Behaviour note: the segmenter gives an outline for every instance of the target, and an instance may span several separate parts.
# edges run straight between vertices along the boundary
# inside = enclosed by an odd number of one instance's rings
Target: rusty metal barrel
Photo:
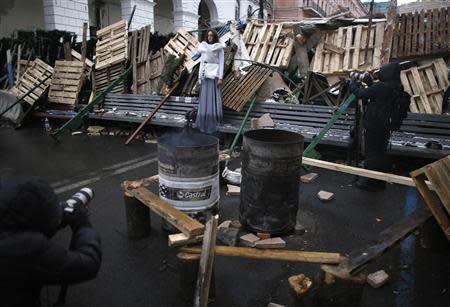
[[[258,129],[245,132],[243,140],[242,165],[242,174],[240,198],[240,221],[244,227],[251,231],[278,234],[286,233],[294,229],[298,210],[301,161],[302,157],[304,138],[300,134],[284,130],[272,129]]]

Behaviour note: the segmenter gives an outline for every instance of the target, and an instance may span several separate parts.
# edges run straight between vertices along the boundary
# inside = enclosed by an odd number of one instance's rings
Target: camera
[[[350,75],[351,80],[357,82],[365,83],[365,84],[369,85],[372,83],[373,79],[370,73],[368,72],[351,72]]]
[[[62,220],[61,225],[65,225],[69,224],[72,219],[79,213],[87,209],[89,203],[94,197],[94,192],[91,188],[85,187],[73,195],[68,199],[60,204],[62,208]]]

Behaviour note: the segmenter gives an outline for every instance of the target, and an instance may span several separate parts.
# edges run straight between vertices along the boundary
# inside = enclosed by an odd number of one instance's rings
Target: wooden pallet
[[[405,14],[398,15],[395,21],[391,55],[391,59],[402,59],[427,55],[439,54],[450,50],[450,17],[450,7],[437,9]]]
[[[150,68],[150,59],[151,55],[149,54],[150,36],[150,26],[147,26],[139,30],[133,32],[130,38],[130,54],[133,67],[133,78],[132,89],[133,93],[138,94],[151,94],[148,81],[151,73]]]
[[[178,58],[180,56],[184,54],[186,55],[184,67],[191,71],[194,66],[198,64],[200,60],[198,58],[196,61],[192,60],[192,55],[196,53],[198,46],[198,40],[184,29],[180,29],[172,39],[168,42],[164,48],[164,51],[170,53],[174,55]]]
[[[238,77],[231,73],[225,78],[222,91],[223,97],[223,105],[231,109],[240,112],[252,98],[260,87],[269,76],[271,73],[271,69],[256,65],[252,65],[246,70],[246,74]]]
[[[447,238],[450,242],[450,172],[450,155],[442,159],[412,172],[410,174],[415,183],[417,188],[439,224]],[[426,177],[431,182],[436,193],[434,194],[429,188],[425,182]]]
[[[69,104],[74,105],[77,101],[78,95],[83,83],[85,77],[85,73],[83,71],[83,63],[79,61],[69,61],[59,60],[55,62],[54,73],[49,90],[48,101],[54,103],[58,103]]]
[[[128,39],[127,20],[122,20],[98,31],[97,32],[96,55],[96,69],[101,69],[126,61],[128,57]]]
[[[94,64],[94,63],[87,58],[85,59],[86,67],[86,74],[90,74],[92,68]],[[76,51],[72,49],[71,52],[71,54],[74,60],[82,61],[81,60],[82,55]]]
[[[94,95],[98,94],[102,91],[113,81],[117,78],[125,71],[126,67],[124,62],[118,63],[108,67],[101,69],[96,69],[93,74],[93,80],[92,80]],[[125,93],[126,89],[126,85],[125,81],[121,81],[112,89],[111,93]]]
[[[364,71],[376,69],[381,66],[381,51],[384,35],[385,22],[373,24],[370,28],[369,44],[367,45],[367,36],[368,26],[358,25],[359,26],[341,27],[337,30],[325,33],[321,41],[316,48],[313,65],[313,71],[326,74],[330,74],[354,71]],[[368,48],[367,61],[365,61],[365,53],[366,45]]]
[[[53,74],[53,68],[38,58],[36,58],[32,64],[19,79],[11,90],[12,93],[19,97],[25,94],[48,76]],[[24,99],[28,103],[31,105],[43,95],[48,88],[51,82],[51,78],[49,78]]]
[[[252,22],[247,25],[243,35],[243,39],[251,59],[255,61],[267,64],[275,67],[286,68],[289,64],[292,55],[292,51],[294,44],[294,40],[292,36],[287,33],[282,23],[265,23]]]
[[[442,108],[443,93],[449,85],[447,74],[447,67],[445,61],[441,58],[433,61],[425,65],[408,69],[401,72],[401,80],[405,91],[411,95],[410,112],[419,113],[441,114]]]

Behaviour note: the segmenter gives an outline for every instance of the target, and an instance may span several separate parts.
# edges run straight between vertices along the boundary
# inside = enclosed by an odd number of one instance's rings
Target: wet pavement
[[[104,253],[101,271],[96,279],[82,284],[70,286],[66,306],[190,306],[181,299],[175,248],[167,248],[167,234],[161,228],[161,219],[152,214],[152,232],[149,238],[138,240],[128,240],[126,233],[126,225],[123,195],[120,185],[122,181],[146,177],[157,174],[156,145],[138,141],[129,146],[124,145],[125,138],[112,136],[66,136],[58,145],[39,128],[25,128],[18,130],[0,127],[0,179],[5,180],[12,175],[36,175],[44,178],[53,185],[61,199],[65,199],[82,186],[91,186],[97,193],[90,210],[92,223],[101,235]],[[298,222],[305,230],[303,234],[295,234],[284,237],[290,249],[347,253],[354,249],[374,242],[382,230],[424,205],[415,189],[390,184],[385,191],[376,193],[363,192],[354,187],[354,176],[318,169],[314,169],[320,176],[312,183],[299,185],[301,195]],[[450,252],[448,248],[442,251],[423,248],[420,243],[421,233],[415,232],[368,266],[368,272],[384,269],[390,276],[389,282],[381,289],[373,289],[368,285],[348,285],[334,297],[344,299],[342,306],[377,306],[390,307],[447,306],[450,299]],[[302,273],[313,279],[321,274],[319,265],[311,264],[216,257],[215,261],[216,301],[209,306],[266,306],[270,302],[291,306],[297,306],[287,281],[290,276]],[[226,196],[223,190],[220,206],[220,220],[237,219],[239,207],[239,196]],[[58,287],[49,287],[48,291],[43,291],[43,306],[48,306],[57,299]],[[320,202],[316,195],[321,189],[335,193],[334,200],[324,203]],[[69,230],[63,230],[55,238],[60,244],[68,246],[70,234]],[[357,293],[350,297],[347,293]]]

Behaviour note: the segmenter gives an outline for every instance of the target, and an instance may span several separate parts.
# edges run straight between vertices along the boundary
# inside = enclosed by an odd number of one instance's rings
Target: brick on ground
[[[323,201],[329,201],[333,199],[334,197],[334,193],[326,191],[320,190],[322,191],[319,191],[317,195],[320,200]]]
[[[304,183],[309,183],[315,180],[318,176],[318,174],[316,173],[309,173],[307,174],[306,174],[302,176],[301,177],[301,181]]]
[[[389,277],[389,275],[383,270],[379,270],[379,271],[372,273],[367,276],[367,281],[372,287],[377,288],[378,288],[382,286],[388,281]]]
[[[231,220],[227,220],[223,222],[217,227],[220,228],[229,228],[231,224]]]
[[[282,239],[278,237],[274,237],[276,238],[273,238],[262,240],[255,242],[255,247],[257,248],[266,249],[270,249],[283,248],[286,246],[286,242]]]
[[[259,232],[255,235],[258,237],[262,240],[269,239],[271,238],[271,234],[269,233]]]
[[[244,235],[240,237],[241,242],[246,246],[250,247],[254,247],[256,242],[260,240],[261,239],[252,233],[250,233],[245,235]]]

